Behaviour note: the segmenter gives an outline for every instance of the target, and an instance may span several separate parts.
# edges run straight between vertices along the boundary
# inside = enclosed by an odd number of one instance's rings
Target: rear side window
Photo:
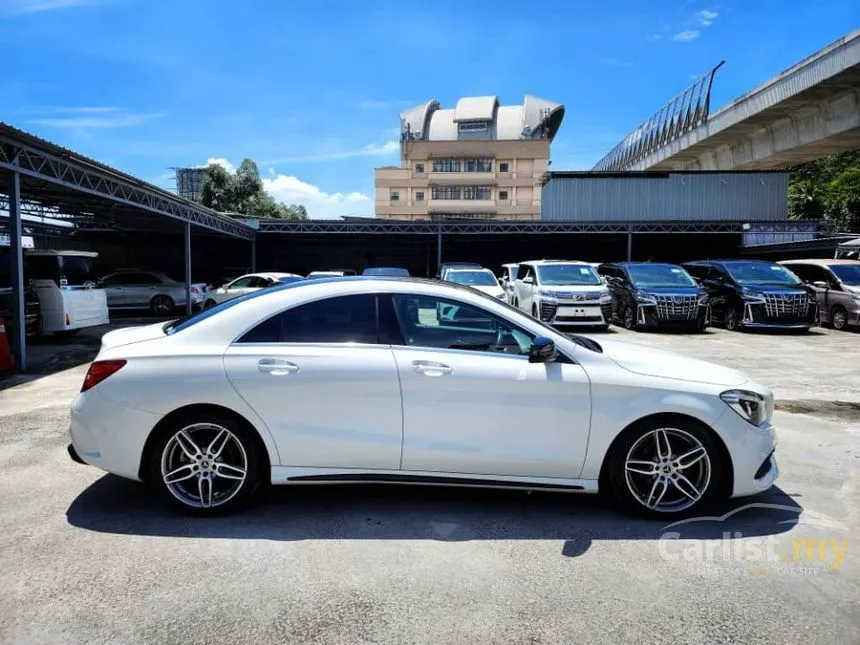
[[[294,343],[351,343],[374,344],[378,343],[377,324],[377,309],[376,296],[372,294],[364,294],[329,298],[304,304],[282,312],[264,321],[245,334],[238,342],[243,343],[275,342]]]

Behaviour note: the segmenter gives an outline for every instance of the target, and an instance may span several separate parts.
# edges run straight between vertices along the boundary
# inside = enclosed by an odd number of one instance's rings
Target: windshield
[[[853,265],[831,265],[829,268],[843,284],[850,286],[860,286],[860,263]]]
[[[497,278],[488,270],[457,270],[455,271],[449,271],[446,276],[447,280],[455,283],[472,286],[498,286]]]
[[[643,288],[682,287],[695,287],[696,283],[689,274],[680,267],[668,265],[646,265],[639,265],[627,266],[628,273],[633,284],[638,287]]]
[[[539,265],[537,269],[541,285],[600,285],[601,281],[594,268],[588,265],[568,264],[549,264],[545,265]]]
[[[742,285],[795,285],[801,282],[797,276],[783,266],[764,262],[732,262],[725,265],[726,269],[737,284]]]

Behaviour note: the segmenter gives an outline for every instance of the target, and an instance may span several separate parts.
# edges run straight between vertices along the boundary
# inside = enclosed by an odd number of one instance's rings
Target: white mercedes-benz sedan
[[[752,495],[769,488],[777,476],[771,392],[735,370],[636,345],[564,335],[497,299],[462,286],[428,280],[351,277],[299,282],[254,292],[181,320],[107,333],[71,409],[71,458],[127,478],[149,482],[171,501],[190,512],[207,515],[229,511],[248,503],[262,484],[385,482],[563,490],[593,493],[605,488],[625,508],[658,518],[688,515],[723,497]]]

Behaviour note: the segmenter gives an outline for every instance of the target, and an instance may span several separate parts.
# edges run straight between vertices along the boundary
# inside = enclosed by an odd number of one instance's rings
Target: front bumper
[[[665,316],[660,314],[656,305],[644,304],[640,303],[637,307],[637,324],[641,326],[651,327],[682,328],[698,329],[706,326],[710,316],[708,305],[701,305],[697,306],[694,317],[684,316]]]
[[[723,440],[728,450],[732,461],[733,479],[732,497],[739,497],[757,494],[766,490],[772,486],[780,474],[775,455],[776,441],[775,428],[770,424],[757,429],[732,410],[728,409],[714,424],[714,428]]]
[[[799,314],[778,316],[769,315],[765,305],[756,303],[746,303],[744,307],[743,316],[738,322],[739,326],[746,328],[773,329],[800,330],[808,329],[818,324],[819,317],[818,304],[812,303],[808,306],[806,311]]]
[[[608,325],[612,318],[612,306],[611,302],[600,303],[599,301],[552,301],[542,300],[538,308],[541,321],[554,326],[578,326],[583,327]]]

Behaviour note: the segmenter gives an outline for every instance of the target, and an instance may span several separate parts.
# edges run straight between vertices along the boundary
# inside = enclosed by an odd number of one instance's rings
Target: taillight
[[[195,286],[191,286],[190,291],[190,292],[194,294],[198,294],[200,293],[199,289]]]
[[[81,392],[85,392],[106,379],[127,364],[126,360],[119,359],[117,360],[110,360],[96,361],[91,364],[85,377],[81,390]]]

